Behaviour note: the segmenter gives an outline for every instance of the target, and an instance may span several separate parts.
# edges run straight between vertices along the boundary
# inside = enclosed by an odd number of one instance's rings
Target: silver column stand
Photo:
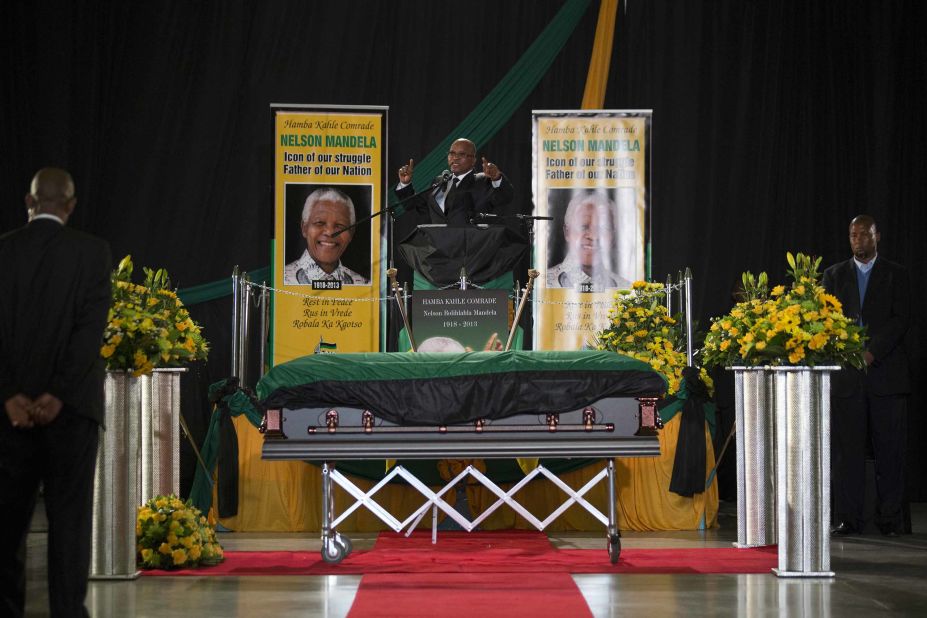
[[[147,378],[133,378],[129,372],[107,372],[105,379],[105,430],[101,428],[94,484],[92,543],[90,579],[136,579],[139,574],[136,564],[136,534],[135,530],[137,507],[140,503],[140,425],[143,388],[148,388]]]
[[[156,496],[165,495],[180,495],[180,424],[179,420],[181,400],[180,377],[186,368],[166,368],[154,370],[147,382],[149,387],[142,390],[141,431],[141,504]]]
[[[776,502],[775,467],[776,439],[773,394],[771,387],[771,375],[763,367],[731,367],[735,374],[735,390],[737,474],[737,505],[738,539],[734,546],[740,548],[747,548],[776,544]]]
[[[830,511],[830,373],[840,367],[770,367],[774,376],[778,449],[777,462],[778,567],[772,572],[781,577],[834,577],[834,572],[830,570],[830,538],[829,533]]]

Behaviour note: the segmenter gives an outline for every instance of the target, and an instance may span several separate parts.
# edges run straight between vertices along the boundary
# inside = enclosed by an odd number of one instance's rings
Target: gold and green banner
[[[354,352],[379,351],[381,339],[380,293],[382,285],[382,217],[367,218],[380,211],[384,201],[384,175],[386,154],[387,110],[381,107],[272,106],[274,129],[275,232],[273,274],[275,288],[272,327],[272,365],[318,351],[331,352]]]
[[[646,278],[649,235],[650,132],[652,112],[648,110],[633,111],[535,111],[533,117],[534,176],[536,215],[552,218],[539,224],[534,246],[535,266],[541,273],[536,286],[534,312],[534,350],[570,350],[593,346],[594,334],[608,325],[607,315],[616,290],[629,288],[633,281]]]

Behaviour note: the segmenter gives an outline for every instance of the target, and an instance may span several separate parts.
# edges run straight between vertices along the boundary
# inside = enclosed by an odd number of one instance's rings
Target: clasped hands
[[[6,400],[4,405],[6,413],[11,423],[14,428],[31,428],[35,426],[42,426],[50,424],[58,415],[63,405],[62,401],[52,394],[44,393],[33,400],[20,392]]]

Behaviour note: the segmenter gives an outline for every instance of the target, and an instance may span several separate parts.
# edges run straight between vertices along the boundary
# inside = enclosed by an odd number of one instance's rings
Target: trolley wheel
[[[348,557],[352,553],[353,549],[353,544],[350,538],[339,533],[336,533],[335,538],[335,542],[340,545],[343,549],[343,558]]]
[[[323,545],[321,551],[322,560],[328,563],[337,564],[341,562],[346,555],[345,547],[343,544],[339,543],[333,538],[323,541]]]
[[[621,550],[620,535],[611,535],[608,540],[608,552],[611,565],[618,562]]]

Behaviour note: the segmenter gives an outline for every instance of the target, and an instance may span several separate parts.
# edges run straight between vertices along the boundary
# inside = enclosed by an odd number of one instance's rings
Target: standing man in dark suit
[[[110,302],[110,249],[104,240],[65,226],[76,205],[72,177],[62,169],[44,168],[34,176],[26,201],[29,224],[0,237],[0,397],[5,409],[0,418],[0,508],[5,522],[0,528],[0,615],[22,617],[25,604],[25,542],[41,481],[43,485],[48,525],[48,582],[51,616],[88,616],[84,603],[90,562],[93,489],[99,430],[103,416],[103,386],[104,366],[99,351]]]
[[[903,341],[909,327],[910,307],[907,269],[880,256],[877,251],[880,235],[873,217],[861,215],[853,219],[848,230],[853,258],[827,268],[823,277],[824,287],[841,301],[845,315],[866,327],[869,340],[864,356],[867,367],[862,371],[847,367],[832,376],[831,395],[836,507],[839,524],[832,532],[837,535],[860,533],[863,529],[866,441],[871,436],[876,465],[878,501],[878,524],[883,534],[895,537],[902,529],[906,428],[906,400],[910,389],[908,363]]]
[[[447,156],[450,177],[425,194],[409,200],[417,214],[417,224],[445,224],[460,225],[469,224],[476,216],[476,222],[481,222],[477,215],[481,213],[494,214],[494,210],[510,203],[514,196],[514,188],[495,164],[482,157],[482,173],[475,172],[476,148],[473,142],[468,139],[461,138],[453,142]],[[394,192],[401,199],[407,199],[414,195],[414,189],[411,185],[414,171],[414,161],[410,160],[398,170],[399,182]]]

